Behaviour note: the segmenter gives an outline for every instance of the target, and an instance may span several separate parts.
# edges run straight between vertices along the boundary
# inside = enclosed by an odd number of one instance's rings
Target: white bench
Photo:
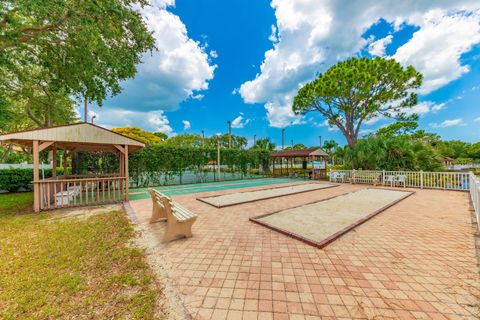
[[[56,205],[59,206],[64,206],[69,204],[74,198],[79,196],[81,192],[81,187],[79,186],[69,186],[66,191],[56,193],[55,196]]]
[[[179,236],[188,237],[192,236],[191,228],[197,217],[196,215],[177,203],[173,202],[171,198],[158,191],[152,189],[148,189],[152,199],[153,204],[152,215],[149,223],[153,223],[161,219],[167,219],[167,229],[162,240],[163,243],[173,240]]]

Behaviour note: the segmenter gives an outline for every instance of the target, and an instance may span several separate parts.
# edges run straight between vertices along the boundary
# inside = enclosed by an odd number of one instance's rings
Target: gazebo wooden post
[[[124,172],[126,180],[125,192],[126,192],[125,196],[125,200],[128,200],[129,186],[129,165],[128,160],[129,154],[128,149],[128,145],[125,145],[124,150],[125,150],[124,155],[124,170],[125,170]]]
[[[52,177],[55,178],[56,178],[57,174],[56,170],[57,168],[56,150],[56,146],[54,143],[52,150]]]
[[[34,139],[33,144],[33,148],[32,152],[33,160],[33,173],[34,195],[34,212],[38,213],[39,211],[40,213],[40,191],[38,182],[39,180],[39,141]]]
[[[64,151],[63,162],[63,168],[64,172],[63,174],[65,180],[67,176],[67,150],[65,147]]]
[[[120,170],[119,174],[122,178],[124,174],[124,152],[122,151],[121,150],[119,154],[120,160]]]

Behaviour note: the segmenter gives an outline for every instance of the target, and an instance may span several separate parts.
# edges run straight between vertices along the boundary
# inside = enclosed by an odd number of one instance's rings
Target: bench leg
[[[156,207],[154,206],[152,210],[152,214],[149,223],[151,224],[156,222],[160,219],[166,219],[167,217],[163,208]]]
[[[172,223],[167,225],[167,229],[162,240],[162,243],[165,243],[171,241],[175,239],[179,236],[187,237],[192,237],[193,235],[191,230],[192,226],[196,219],[193,219],[188,221],[182,222],[178,222]]]

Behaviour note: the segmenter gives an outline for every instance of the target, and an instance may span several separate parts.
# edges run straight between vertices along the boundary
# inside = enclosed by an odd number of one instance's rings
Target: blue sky
[[[425,75],[424,85],[420,91],[419,105],[413,109],[420,114],[420,127],[439,134],[446,139],[460,139],[472,142],[480,140],[480,5],[469,1],[431,1],[419,4],[415,1],[406,0],[402,2],[365,0],[361,6],[348,1],[284,0],[260,1],[256,0],[219,1],[153,0],[152,6],[140,10],[157,40],[158,51],[146,54],[136,77],[125,82],[121,95],[107,99],[102,108],[91,106],[90,111],[97,114],[97,123],[107,127],[133,125],[152,131],[159,130],[170,134],[199,133],[204,129],[206,135],[226,132],[228,120],[234,121],[233,133],[250,138],[271,137],[277,144],[281,144],[281,128],[286,128],[286,143],[318,144],[319,138],[333,139],[342,144],[346,143],[339,131],[329,127],[319,115],[312,113],[300,118],[291,112],[291,101],[299,87],[333,64],[352,56],[382,56],[394,58],[404,65],[412,65]],[[377,119],[365,124],[362,134],[371,132],[388,123],[389,119]]]

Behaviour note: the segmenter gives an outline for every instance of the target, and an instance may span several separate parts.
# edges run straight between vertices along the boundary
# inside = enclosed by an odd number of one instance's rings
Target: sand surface
[[[310,240],[317,242],[321,241],[385,206],[406,196],[412,192],[397,191],[382,189],[364,189],[327,200],[290,209],[285,210],[257,219],[258,220],[273,226],[298,235]]]
[[[308,183],[304,184],[282,187],[278,187],[245,192],[241,192],[212,197],[198,198],[202,201],[217,207],[221,207],[266,199],[294,194],[304,192],[322,189],[335,186],[333,184],[323,183]]]

